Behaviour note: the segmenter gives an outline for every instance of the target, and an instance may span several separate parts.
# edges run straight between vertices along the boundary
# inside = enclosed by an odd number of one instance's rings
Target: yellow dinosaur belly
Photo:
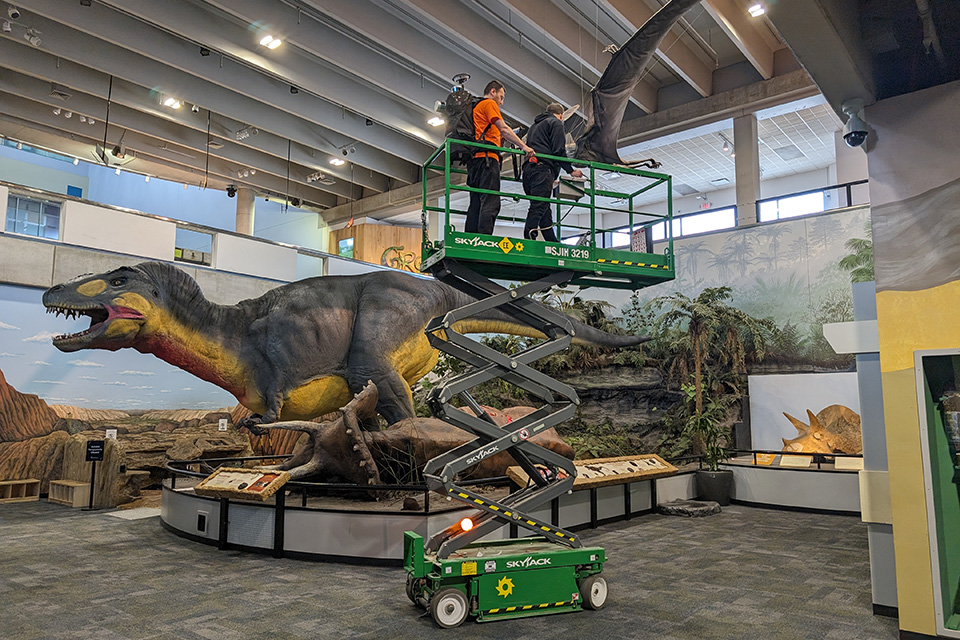
[[[339,409],[347,404],[352,399],[346,380],[338,376],[330,376],[313,380],[291,391],[284,400],[279,420],[308,420]]]

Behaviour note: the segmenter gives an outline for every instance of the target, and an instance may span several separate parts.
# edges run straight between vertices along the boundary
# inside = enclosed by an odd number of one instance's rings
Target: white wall
[[[808,425],[807,409],[816,414],[832,404],[841,404],[860,414],[860,408],[856,372],[839,372],[841,373],[764,375],[752,375],[748,377],[751,425],[752,448],[759,450],[781,450],[783,446],[781,438],[792,439],[798,437],[798,431],[782,413],[786,412]]]
[[[76,201],[66,201],[62,208],[62,242],[70,244],[168,261],[174,261],[176,227],[174,223],[96,206]]]
[[[264,243],[253,239],[218,233],[214,238],[213,267],[219,270],[286,281],[297,280],[297,251],[293,248]]]

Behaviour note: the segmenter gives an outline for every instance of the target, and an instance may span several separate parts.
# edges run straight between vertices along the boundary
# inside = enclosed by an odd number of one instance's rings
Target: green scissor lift
[[[574,389],[530,367],[532,362],[568,347],[576,332],[566,316],[532,300],[528,296],[565,284],[611,288],[637,289],[674,279],[671,227],[672,195],[669,175],[593,162],[576,162],[587,178],[585,182],[567,181],[563,186],[575,195],[555,199],[526,196],[506,179],[510,191],[492,192],[465,186],[462,171],[451,166],[449,139],[423,165],[423,248],[421,269],[478,300],[435,319],[425,329],[433,347],[468,364],[465,372],[434,387],[428,399],[433,415],[478,437],[426,463],[423,474],[431,490],[474,507],[479,511],[426,540],[414,532],[405,532],[404,549],[407,595],[413,602],[425,607],[442,628],[456,627],[471,615],[482,621],[600,608],[606,600],[607,586],[601,574],[606,557],[602,547],[584,547],[576,534],[531,515],[530,511],[571,490],[577,472],[573,462],[528,440],[533,436],[573,417],[579,402]],[[449,214],[465,212],[451,208],[451,198],[457,191],[486,193],[523,200],[543,200],[555,207],[559,238],[574,235],[582,240],[575,245],[457,232]],[[492,308],[543,334],[547,340],[515,354],[503,354],[457,331],[458,324]],[[507,450],[531,480],[528,486],[497,501],[455,484],[459,474],[487,456]],[[498,377],[543,400],[543,407],[501,429],[469,393],[473,387]],[[604,210],[623,213],[631,230],[643,232],[650,247],[648,228],[663,222],[668,246],[664,254],[642,253],[597,246],[608,230],[596,228],[596,213]],[[666,189],[667,214],[634,211],[634,198],[661,185]],[[533,537],[477,543],[481,537],[507,524],[528,529]],[[597,189],[597,176],[613,173],[630,178],[631,193]],[[562,223],[564,208],[587,210],[590,226],[576,226]],[[444,178],[440,207],[428,204],[428,179],[439,174]],[[442,237],[430,241],[427,220],[428,212],[443,213]],[[476,414],[467,414],[449,403],[457,397]],[[490,279],[524,282],[511,290]],[[496,149],[476,143],[477,149]]]

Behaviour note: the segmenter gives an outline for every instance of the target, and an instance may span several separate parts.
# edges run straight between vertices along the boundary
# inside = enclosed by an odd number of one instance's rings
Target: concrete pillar
[[[238,187],[236,195],[237,204],[236,215],[236,232],[242,234],[252,236],[254,235],[254,226],[255,198],[253,189],[246,187]]]
[[[754,112],[746,115],[734,118],[734,134],[736,190],[737,220],[738,226],[757,223],[757,206],[756,202],[760,197],[760,183],[757,121]]]

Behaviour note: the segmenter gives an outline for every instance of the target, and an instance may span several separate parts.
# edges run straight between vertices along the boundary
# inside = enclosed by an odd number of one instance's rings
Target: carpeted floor
[[[758,639],[879,640],[898,638],[896,620],[872,615],[866,527],[858,519],[731,506],[718,515],[696,519],[650,515],[580,533],[586,545],[605,546],[609,559],[604,572],[611,591],[605,609],[482,624],[469,621],[458,630],[442,630],[405,598],[403,570],[306,562],[228,551],[183,540],[161,528],[157,517],[130,519],[38,502],[0,504],[0,637],[11,640],[56,639],[209,639],[213,640],[365,638],[510,638],[515,640],[638,638],[662,640]]]

